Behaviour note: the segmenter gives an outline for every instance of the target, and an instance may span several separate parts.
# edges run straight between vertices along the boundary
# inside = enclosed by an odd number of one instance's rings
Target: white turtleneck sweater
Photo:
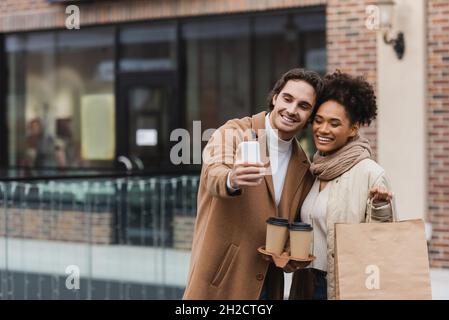
[[[278,206],[280,202],[281,197],[289,162],[291,156],[292,150],[292,144],[293,138],[287,141],[280,139],[272,128],[270,122],[270,113],[268,113],[265,118],[265,125],[267,136],[268,145],[270,162],[270,166],[272,171],[272,175],[275,197],[276,206]],[[237,191],[231,187],[230,180],[230,173],[228,174],[227,185],[228,189],[232,192]]]

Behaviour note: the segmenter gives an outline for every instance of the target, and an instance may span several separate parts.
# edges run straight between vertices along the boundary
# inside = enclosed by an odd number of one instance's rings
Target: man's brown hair
[[[314,89],[316,94],[316,102],[318,102],[322,92],[323,88],[323,80],[321,76],[317,72],[305,70],[301,68],[295,68],[288,71],[278,80],[269,94],[267,98],[268,107],[270,111],[273,110],[274,106],[272,102],[274,96],[279,94],[289,80],[300,81],[304,81],[311,85]]]

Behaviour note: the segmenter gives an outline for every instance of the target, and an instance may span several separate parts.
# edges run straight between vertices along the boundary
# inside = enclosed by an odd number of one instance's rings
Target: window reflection
[[[193,121],[200,120],[202,132],[210,128],[217,128],[230,119],[244,117],[267,109],[266,97],[277,79],[286,71],[295,67],[303,67],[325,74],[326,64],[325,12],[293,12],[284,13],[277,12],[251,16],[231,16],[183,20],[178,23],[167,22],[91,28],[74,32],[67,30],[6,35],[5,39],[8,74],[8,92],[7,97],[9,141],[9,166],[77,168],[114,167],[114,155],[118,152],[157,164],[168,145],[170,129],[183,127],[192,131]],[[99,130],[94,121],[83,121],[82,114],[92,114],[107,110],[108,118],[115,117],[127,122],[114,129],[112,125],[102,126],[102,136],[108,136],[108,145],[114,145],[100,154],[95,154],[97,139],[89,139],[91,133]],[[170,74],[170,83],[163,88],[152,86],[145,81],[156,78],[165,73]],[[308,153],[312,154],[314,150],[309,131],[304,131],[302,143]],[[116,131],[123,127],[122,136],[116,140]],[[96,101],[91,109],[86,103],[92,99]],[[125,84],[128,78],[133,80],[131,84]],[[120,67],[116,74],[115,63]],[[114,53],[117,45],[119,55]],[[115,107],[116,99],[121,104]],[[118,32],[117,43],[114,35]],[[91,152],[83,152],[87,147]]]
[[[98,28],[94,30],[73,32],[63,31],[8,36],[6,42],[8,65],[10,70],[8,103],[9,141],[9,164],[13,166],[48,167],[109,167],[113,165],[112,158],[107,161],[91,161],[83,158],[80,151],[83,143],[81,136],[82,126],[80,112],[83,97],[93,94],[114,94],[114,63],[113,28]]]
[[[325,23],[325,18],[324,14],[300,13],[296,14],[274,16],[256,17],[254,24],[254,47],[254,96],[256,112],[267,110],[267,100],[268,93],[282,74],[294,67],[300,67],[325,74],[327,64],[326,60]],[[306,153],[311,157],[315,151],[310,128],[305,128],[298,136],[301,144]]]
[[[250,43],[249,39],[250,33],[249,19],[230,18],[228,19],[218,19],[186,23],[183,29],[183,36],[186,42],[186,66],[187,72],[186,87],[187,125],[190,129],[194,120],[202,120],[202,130],[219,127],[226,121],[233,118],[246,116],[250,114]]]
[[[120,32],[120,49],[121,55],[120,66],[120,70],[129,72],[134,71],[161,71],[174,70],[176,67],[176,30],[175,25],[167,25],[135,26],[122,28]]]

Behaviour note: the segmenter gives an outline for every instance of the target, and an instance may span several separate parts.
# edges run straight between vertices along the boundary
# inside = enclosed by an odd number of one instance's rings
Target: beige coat
[[[223,160],[211,164],[203,163],[198,194],[198,208],[187,285],[183,299],[258,299],[265,279],[269,285],[272,299],[283,299],[283,273],[281,269],[275,268],[258,255],[257,248],[265,244],[267,218],[271,216],[280,216],[293,221],[313,183],[313,178],[309,170],[309,162],[296,139],[293,142],[292,155],[289,162],[281,199],[276,209],[272,177],[267,175],[260,186],[244,188],[239,196],[230,196],[226,189],[226,180],[235,159],[236,149],[243,137],[239,135],[238,130],[252,129],[256,131],[265,128],[265,111],[254,116],[229,121],[215,132],[208,144],[209,150],[222,150]],[[223,149],[213,147],[223,147],[222,137],[226,129],[231,129],[235,140],[226,140]],[[266,135],[257,135],[261,148],[266,148]],[[217,161],[220,151],[212,151],[212,157]]]
[[[329,198],[326,211],[327,237],[327,257],[328,263],[327,286],[327,291],[328,299],[335,299],[335,274],[334,255],[335,223],[361,223],[366,221],[366,216],[368,207],[367,202],[369,194],[369,190],[374,186],[383,186],[392,191],[385,175],[384,169],[371,159],[365,159],[337,178],[329,182],[326,188],[329,188]],[[292,285],[290,295],[290,299],[295,299],[299,285],[297,276],[295,273],[292,280]],[[385,207],[372,210],[372,219],[376,222],[376,210],[385,209]],[[390,205],[387,207],[391,210]]]

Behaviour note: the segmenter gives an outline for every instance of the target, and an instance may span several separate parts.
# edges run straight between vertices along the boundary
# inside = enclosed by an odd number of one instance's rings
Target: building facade
[[[362,74],[376,87],[379,104],[379,118],[362,133],[371,140],[377,159],[389,175],[397,199],[400,218],[424,218],[432,227],[430,250],[431,267],[449,267],[449,79],[449,3],[444,0],[396,0],[393,35],[400,30],[404,33],[406,46],[404,57],[399,60],[390,46],[384,43],[381,33],[367,27],[367,6],[376,2],[365,0],[276,0],[154,1],[150,0],[94,1],[2,0],[0,4],[0,57],[1,163],[3,167],[27,166],[88,168],[116,168],[118,157],[125,156],[134,167],[169,167],[170,133],[174,128],[184,128],[193,133],[193,121],[201,120],[202,130],[216,128],[228,119],[247,115],[266,109],[266,95],[277,78],[288,69],[299,66],[323,73],[337,69],[354,74]],[[66,10],[71,3],[79,7],[80,29],[67,29],[66,23],[75,11]],[[303,140],[306,150],[313,151],[306,136]]]

